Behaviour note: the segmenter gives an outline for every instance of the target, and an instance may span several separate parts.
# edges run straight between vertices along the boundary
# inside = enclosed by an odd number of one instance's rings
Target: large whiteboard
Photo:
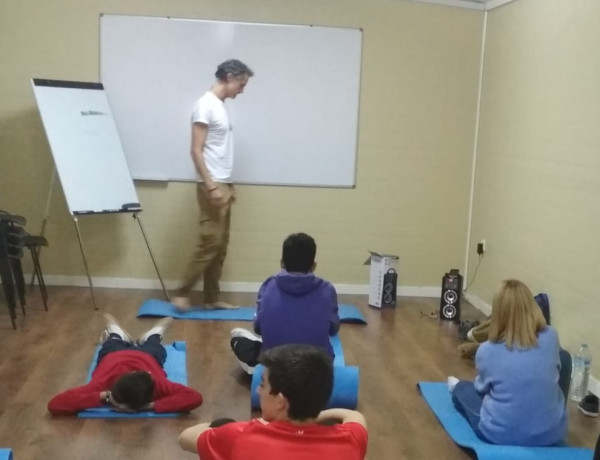
[[[247,64],[255,72],[242,95],[226,102],[232,119],[235,143],[234,181],[238,183],[349,187],[355,185],[360,81],[362,31],[355,29],[226,22],[180,19],[104,15],[100,17],[101,45],[101,79],[106,90],[121,137],[133,177],[137,179],[195,180],[195,170],[190,156],[191,114],[194,103],[214,83],[217,64],[235,57]]]
[[[75,82],[39,79],[33,79],[32,83],[35,96],[60,180],[71,215],[101,213],[141,211],[137,195],[106,95],[101,84],[97,83]]]

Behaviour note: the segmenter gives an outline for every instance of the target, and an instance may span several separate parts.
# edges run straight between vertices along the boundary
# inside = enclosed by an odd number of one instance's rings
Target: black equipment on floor
[[[440,319],[460,322],[460,303],[462,290],[463,278],[458,269],[452,269],[445,274],[442,280],[442,284],[440,306]]]

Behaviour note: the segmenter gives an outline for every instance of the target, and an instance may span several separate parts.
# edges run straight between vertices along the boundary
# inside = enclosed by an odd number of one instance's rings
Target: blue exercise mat
[[[334,353],[334,363],[333,361],[334,366],[345,366],[345,361],[342,347],[340,338],[338,334],[330,337],[330,342],[332,346]]]
[[[507,446],[491,444],[479,439],[465,418],[455,409],[446,383],[432,382],[419,382],[418,386],[423,397],[449,435],[459,446],[474,450],[479,460],[592,460],[593,453],[590,449],[564,446],[560,447],[537,447]]]
[[[187,385],[186,354],[186,343],[182,341],[178,341],[164,346],[167,352],[167,357],[163,368],[167,374],[167,378],[173,382]],[[124,413],[115,411],[107,407],[100,407],[85,410],[78,413],[78,417],[83,418],[155,418],[176,417],[182,414],[177,412],[157,413],[152,411],[148,411],[133,413]],[[98,346],[94,354],[87,377],[86,382],[89,382],[96,365],[97,356],[101,347],[102,346]]]
[[[182,312],[169,302],[156,299],[150,299],[143,302],[138,311],[137,317],[164,317],[169,316],[178,319],[213,320],[240,321],[252,321],[257,308],[245,306],[232,310],[203,309],[202,307],[195,307],[188,311]],[[355,305],[341,304],[339,307],[339,314],[341,322],[346,323],[358,323],[367,324],[366,320],[363,315]]]
[[[359,371],[358,367],[352,366],[345,366],[345,362],[341,342],[338,334],[329,338],[335,354],[334,363],[334,384],[331,396],[327,404],[326,408],[340,408],[355,409],[357,404],[359,381]],[[260,409],[260,400],[257,391],[257,389],[260,384],[264,367],[261,365],[257,365],[252,376],[251,389],[251,409]]]
[[[7,448],[0,448],[0,460],[11,460],[13,459],[12,450]]]

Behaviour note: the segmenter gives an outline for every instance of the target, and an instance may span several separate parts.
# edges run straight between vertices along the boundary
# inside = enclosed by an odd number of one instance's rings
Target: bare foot
[[[206,307],[209,309],[224,310],[230,310],[239,309],[239,306],[230,304],[224,301],[218,301],[216,302],[210,303],[206,303]]]
[[[188,297],[177,296],[170,299],[170,303],[176,307],[178,311],[187,311],[191,309],[191,305],[190,300]]]

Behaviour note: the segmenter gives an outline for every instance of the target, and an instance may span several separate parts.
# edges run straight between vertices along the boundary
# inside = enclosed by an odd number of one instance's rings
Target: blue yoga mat
[[[12,450],[7,448],[0,448],[0,460],[11,460],[13,459]]]
[[[213,320],[240,321],[252,321],[257,308],[245,306],[234,310],[208,310],[201,307],[196,307],[188,311],[182,312],[170,303],[166,301],[155,299],[150,299],[143,302],[138,311],[137,317],[164,317],[169,316],[178,319]],[[339,307],[339,314],[341,322],[346,323],[358,323],[367,324],[366,320],[363,315],[355,305],[341,304]]]
[[[472,449],[476,453],[478,460],[504,460],[508,459],[515,460],[592,460],[593,453],[590,449],[564,446],[560,447],[538,447],[506,446],[491,444],[479,439],[465,418],[455,409],[446,383],[432,382],[419,382],[418,386],[425,400],[451,438],[459,445],[465,448]]]
[[[345,366],[345,362],[341,342],[338,334],[329,338],[333,347],[335,355],[334,362],[334,384],[331,396],[327,404],[326,408],[340,408],[355,409],[357,405],[359,381],[359,368],[352,366]],[[264,367],[261,365],[257,365],[252,376],[251,389],[251,409],[260,409],[260,402],[257,389],[261,381]]]
[[[186,354],[186,343],[182,341],[178,341],[171,344],[164,345],[167,352],[167,357],[163,368],[167,374],[167,378],[173,382],[187,385]],[[179,413],[172,412],[164,413],[157,413],[152,411],[148,411],[133,413],[125,413],[117,412],[107,407],[101,407],[84,410],[78,413],[78,417],[83,418],[170,418],[182,415]],[[97,356],[101,346],[98,346],[93,357],[86,381],[89,382],[96,365]]]
[[[345,366],[345,361],[342,347],[340,338],[338,334],[330,337],[330,342],[332,346],[334,353],[334,366]]]

